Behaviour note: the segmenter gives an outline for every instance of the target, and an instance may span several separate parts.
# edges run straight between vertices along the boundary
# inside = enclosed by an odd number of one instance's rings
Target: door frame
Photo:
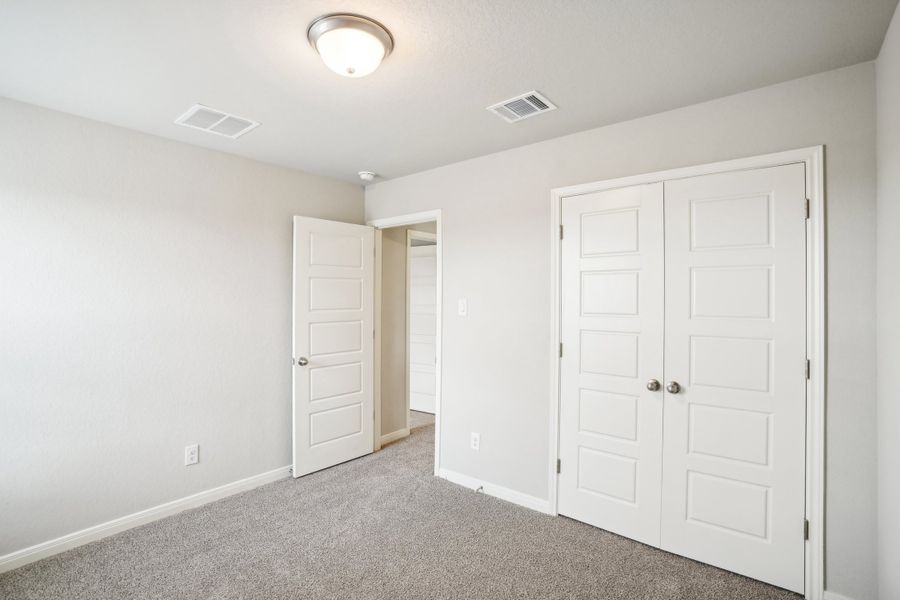
[[[434,233],[411,230],[407,230],[406,243],[406,272],[405,276],[406,286],[405,292],[406,312],[406,338],[405,342],[406,352],[405,368],[406,388],[406,401],[407,429],[409,429],[409,413],[411,404],[410,367],[410,357],[411,339],[410,326],[411,321],[410,314],[410,304],[411,276],[410,271],[412,240],[434,241],[436,246],[438,235]],[[437,407],[435,407],[435,415],[437,411]],[[437,303],[435,309],[437,314]],[[437,338],[435,341],[437,345]]]
[[[551,189],[550,218],[551,330],[549,351],[551,380],[549,422],[550,458],[548,472],[548,483],[551,514],[558,515],[558,485],[557,462],[559,457],[560,365],[559,355],[561,310],[560,256],[562,203],[565,198],[601,191],[699,176],[801,163],[805,165],[806,185],[809,207],[807,226],[807,349],[810,366],[807,388],[806,433],[806,516],[809,526],[805,549],[805,599],[822,600],[824,593],[824,511],[826,362],[825,215],[824,146],[820,145],[775,153],[606,180]]]
[[[375,246],[375,365],[374,402],[375,410],[374,421],[376,430],[373,436],[373,448],[377,451],[381,446],[380,434],[381,422],[381,392],[380,387],[381,373],[381,303],[382,281],[381,254],[382,237],[381,230],[394,227],[420,224],[430,222],[436,222],[436,336],[435,343],[436,357],[435,380],[435,426],[434,475],[438,477],[440,468],[441,397],[442,347],[442,247],[443,243],[442,228],[442,210],[434,210],[377,219],[367,220],[366,224],[375,228],[376,237]],[[406,402],[408,411],[408,391]]]

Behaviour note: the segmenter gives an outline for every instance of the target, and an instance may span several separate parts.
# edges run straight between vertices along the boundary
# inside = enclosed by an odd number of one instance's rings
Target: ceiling
[[[128,0],[4,0],[0,5],[0,95],[205,147],[354,182],[360,169],[391,178],[476,156],[874,59],[898,0],[179,0],[132,1]],[[357,12],[384,22],[395,38],[395,50],[376,73],[360,80],[340,77],[328,70],[304,39],[307,26],[315,17],[332,12]],[[261,127],[234,141],[174,125],[173,120],[196,102],[261,122]],[[489,105],[535,88],[559,106],[559,110],[510,125],[484,109]]]

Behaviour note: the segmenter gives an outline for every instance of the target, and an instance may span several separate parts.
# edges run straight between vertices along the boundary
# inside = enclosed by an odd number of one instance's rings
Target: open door
[[[374,400],[374,227],[302,217],[294,217],[293,328],[293,476],[298,477],[373,452]]]

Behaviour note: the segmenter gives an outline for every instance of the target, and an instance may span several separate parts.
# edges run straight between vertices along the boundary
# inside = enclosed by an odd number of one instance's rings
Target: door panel
[[[699,177],[665,182],[665,236],[666,276],[665,378],[682,384],[680,394],[665,393],[661,548],[802,593],[804,585],[804,571],[806,348],[806,233],[804,165],[793,165]]]
[[[563,202],[562,222],[565,234],[561,246],[561,328],[563,347],[561,366],[559,513],[656,546],[659,542],[660,483],[663,394],[647,390],[648,379],[663,377],[663,214],[662,184],[650,184],[568,198]]]
[[[293,474],[297,477],[370,453],[373,449],[373,378],[374,231],[372,227],[301,217],[294,217],[294,234],[293,357],[308,360],[306,365],[294,364],[293,373]]]
[[[436,403],[435,395],[436,387],[436,335],[437,331],[436,298],[436,245],[409,246],[409,263],[408,267],[409,285],[408,313],[408,384],[410,409],[434,414]]]

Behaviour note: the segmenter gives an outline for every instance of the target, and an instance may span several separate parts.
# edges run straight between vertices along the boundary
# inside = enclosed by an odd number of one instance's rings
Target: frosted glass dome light
[[[335,14],[321,17],[312,22],[308,30],[308,38],[311,45],[317,50],[327,67],[340,75],[348,77],[362,77],[373,73],[393,48],[393,40],[387,29],[375,21],[358,15],[342,14]]]

